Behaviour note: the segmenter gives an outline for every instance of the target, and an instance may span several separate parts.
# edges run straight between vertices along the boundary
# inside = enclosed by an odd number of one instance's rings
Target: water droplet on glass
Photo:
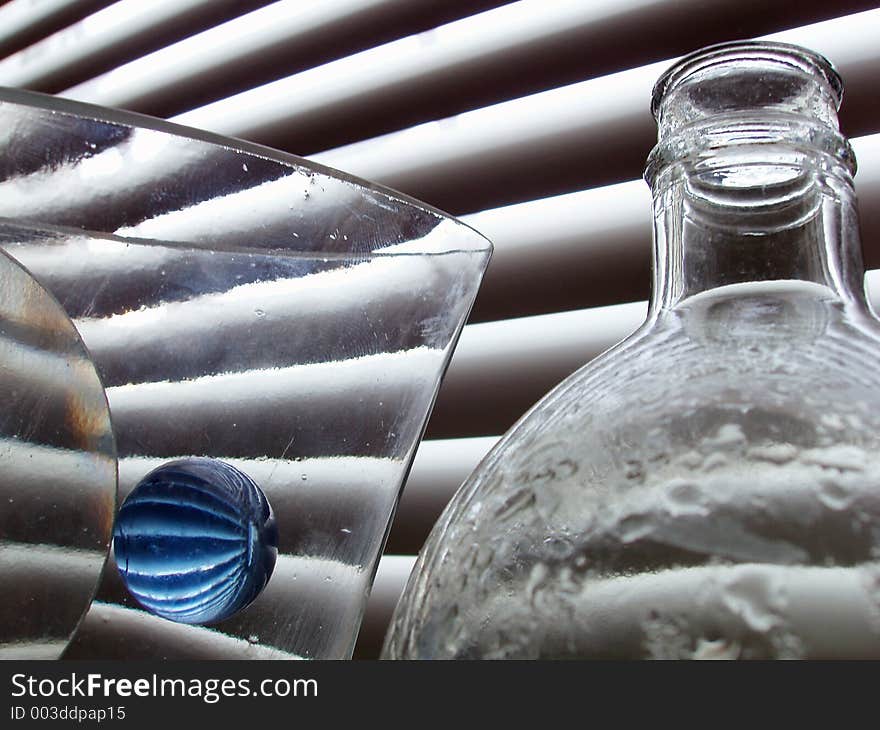
[[[746,438],[739,423],[728,423],[720,426],[714,436],[704,438],[704,444],[712,448],[723,448],[737,445],[745,442]]]
[[[265,311],[259,308],[254,310],[255,315],[259,318],[261,318],[265,316]]]
[[[713,453],[708,455],[703,464],[704,471],[708,472],[728,466],[728,459],[723,453]]]
[[[695,649],[691,658],[697,660],[730,660],[739,658],[741,651],[740,645],[735,641],[723,639],[710,639],[700,638],[697,643]]]
[[[637,542],[643,539],[654,531],[654,526],[651,520],[651,515],[641,512],[635,512],[625,516],[620,520],[618,525],[622,542],[626,543],[631,542]]]
[[[848,508],[851,504],[853,495],[846,488],[844,485],[830,479],[825,479],[819,481],[820,487],[817,496],[820,501],[828,508],[832,510],[843,510]]]
[[[213,459],[190,458],[170,462],[149,473],[133,490],[121,507],[114,531],[114,550],[117,565],[126,587],[144,608],[161,617],[183,623],[197,624],[218,622],[231,616],[251,603],[267,584],[275,565],[278,540],[275,518],[262,490],[246,475],[231,465]]]

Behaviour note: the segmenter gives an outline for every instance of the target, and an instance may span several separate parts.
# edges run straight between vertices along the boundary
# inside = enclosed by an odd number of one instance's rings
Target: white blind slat
[[[314,37],[322,43],[353,24],[362,24],[390,17],[404,5],[424,4],[425,0],[331,0],[304,3],[300,0],[281,0],[190,37],[123,65],[62,92],[65,97],[98,104],[126,108],[156,94],[182,93],[188,85],[210,76],[215,77],[225,69],[248,63],[278,52],[278,46],[296,47]]]
[[[404,524],[425,523],[426,517],[430,526],[458,487],[499,439],[496,436],[463,439],[427,440],[420,443],[406,486],[405,492],[398,508],[397,519]]]
[[[696,13],[706,5],[699,0],[684,0],[675,4],[676,13],[670,12],[672,3],[649,0],[606,1],[585,3],[578,0],[559,0],[549,5],[541,0],[523,0],[517,2],[291,76],[180,115],[176,121],[235,136],[253,137],[279,126],[303,127],[327,123],[339,117],[364,112],[365,107],[381,107],[396,99],[408,97],[421,89],[473,74],[485,75],[487,66],[502,64],[521,64],[530,57],[536,60],[550,48],[578,44],[586,53],[596,38],[626,36],[635,44],[634,23],[646,36],[646,40],[671,27],[679,27],[681,14]],[[744,19],[750,16],[742,1],[716,0],[711,12],[722,13],[725,5],[734,6]],[[648,81],[648,93],[657,75],[651,70]],[[546,115],[540,113],[536,121],[546,122]],[[765,10],[768,3],[759,3]]]
[[[245,83],[253,78],[257,84],[284,74],[308,68],[431,26],[429,18],[436,16],[438,20],[478,12],[488,6],[503,4],[506,0],[447,0],[439,7],[435,0],[281,0],[226,22],[107,71],[61,92],[66,97],[98,104],[151,112],[153,106],[190,109],[216,89],[215,97],[230,97],[226,86]],[[288,97],[283,103],[293,103]]]
[[[459,214],[473,212],[467,205],[482,202],[476,188],[500,188],[503,195],[511,195],[522,178],[553,176],[562,162],[576,160],[579,165],[594,163],[599,180],[616,156],[637,167],[614,169],[622,181],[637,176],[657,133],[648,105],[654,82],[673,60],[666,61],[520,98],[313,155],[315,160],[426,199]],[[772,35],[767,38],[801,44],[825,54],[834,61],[846,81],[848,107],[872,108],[880,66],[880,46],[874,41],[880,31],[880,10],[872,10]],[[195,113],[190,119],[199,123],[212,121]]]
[[[371,658],[378,656],[387,626],[397,602],[415,562],[415,555],[382,555],[364,615],[355,656],[365,656]]]
[[[139,0],[121,0],[106,8],[16,54],[0,60],[0,80],[4,85],[25,87],[50,81],[54,75],[66,73],[70,66],[160,32],[194,14],[217,5],[217,0],[153,0],[147,4]]]
[[[20,47],[32,37],[47,29],[50,33],[54,27],[64,24],[65,20],[81,17],[105,5],[109,5],[111,0],[102,1],[98,0],[41,0],[37,2],[30,0],[13,0],[0,7],[0,55]]]
[[[587,33],[612,32],[622,16],[628,19],[631,11],[666,17],[661,4],[651,0],[623,0],[585,3],[569,0],[559,0],[549,5],[542,0],[522,0],[411,37],[402,39],[254,89],[179,116],[175,121],[237,136],[255,136],[274,126],[319,124],[331,117],[352,112],[366,104],[378,106],[449,76],[463,76],[518,53],[528,53],[560,43],[584,40]]]

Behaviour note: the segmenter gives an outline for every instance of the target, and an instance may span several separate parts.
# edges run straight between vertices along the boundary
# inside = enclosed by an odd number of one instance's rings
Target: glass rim
[[[824,79],[833,96],[835,107],[839,109],[843,94],[843,81],[833,64],[822,54],[795,44],[771,41],[744,40],[721,43],[703,48],[682,57],[672,64],[659,78],[653,87],[651,103],[651,111],[655,119],[659,121],[662,102],[667,93],[692,75],[707,68],[740,60],[761,61],[793,67],[811,75],[817,74]]]
[[[149,130],[181,139],[188,139],[261,158],[291,169],[317,173],[386,197],[399,203],[419,209],[438,218],[451,221],[472,233],[474,237],[468,244],[449,252],[491,252],[495,247],[487,236],[460,218],[400,191],[303,157],[268,146],[173,122],[141,113],[102,106],[43,93],[0,85],[0,102],[45,110],[55,113],[137,129]],[[402,252],[383,252],[388,256],[404,255]],[[304,255],[311,257],[312,251],[302,251]]]

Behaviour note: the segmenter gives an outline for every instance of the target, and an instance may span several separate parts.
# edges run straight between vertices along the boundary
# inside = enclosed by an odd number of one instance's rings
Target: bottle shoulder
[[[538,402],[504,437],[487,461],[498,461],[496,468],[510,468],[511,463],[541,461],[535,455],[554,448],[578,452],[583,459],[600,461],[616,449],[629,450],[676,424],[687,433],[694,429],[711,430],[711,420],[724,421],[724,413],[759,413],[779,421],[780,437],[798,421],[809,430],[834,415],[853,423],[851,438],[873,440],[880,435],[880,323],[866,308],[843,302],[820,286],[794,286],[754,287],[750,293],[739,286],[684,302],[672,309],[653,313],[645,324],[626,339],[571,375]],[[476,476],[493,473],[488,463]]]
[[[880,321],[861,303],[844,301],[823,287],[804,283],[775,283],[771,286],[735,285],[687,299],[674,307],[653,312],[646,323],[626,339],[567,378],[538,404],[543,419],[610,397],[619,405],[644,403],[659,399],[674,403],[680,398],[695,399],[720,391],[731,399],[739,395],[756,398],[769,393],[813,389],[828,393],[858,389],[869,401],[880,396]]]

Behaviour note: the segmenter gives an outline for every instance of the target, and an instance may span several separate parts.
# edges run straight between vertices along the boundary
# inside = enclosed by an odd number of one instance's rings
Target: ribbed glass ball
[[[125,500],[118,514],[114,536],[114,553],[119,572],[128,590],[145,609],[163,618],[187,624],[215,623],[230,617],[250,604],[265,587],[273,571],[277,555],[278,535],[273,512],[263,492],[250,477],[227,463],[209,458],[188,458],[167,463],[146,475]]]

